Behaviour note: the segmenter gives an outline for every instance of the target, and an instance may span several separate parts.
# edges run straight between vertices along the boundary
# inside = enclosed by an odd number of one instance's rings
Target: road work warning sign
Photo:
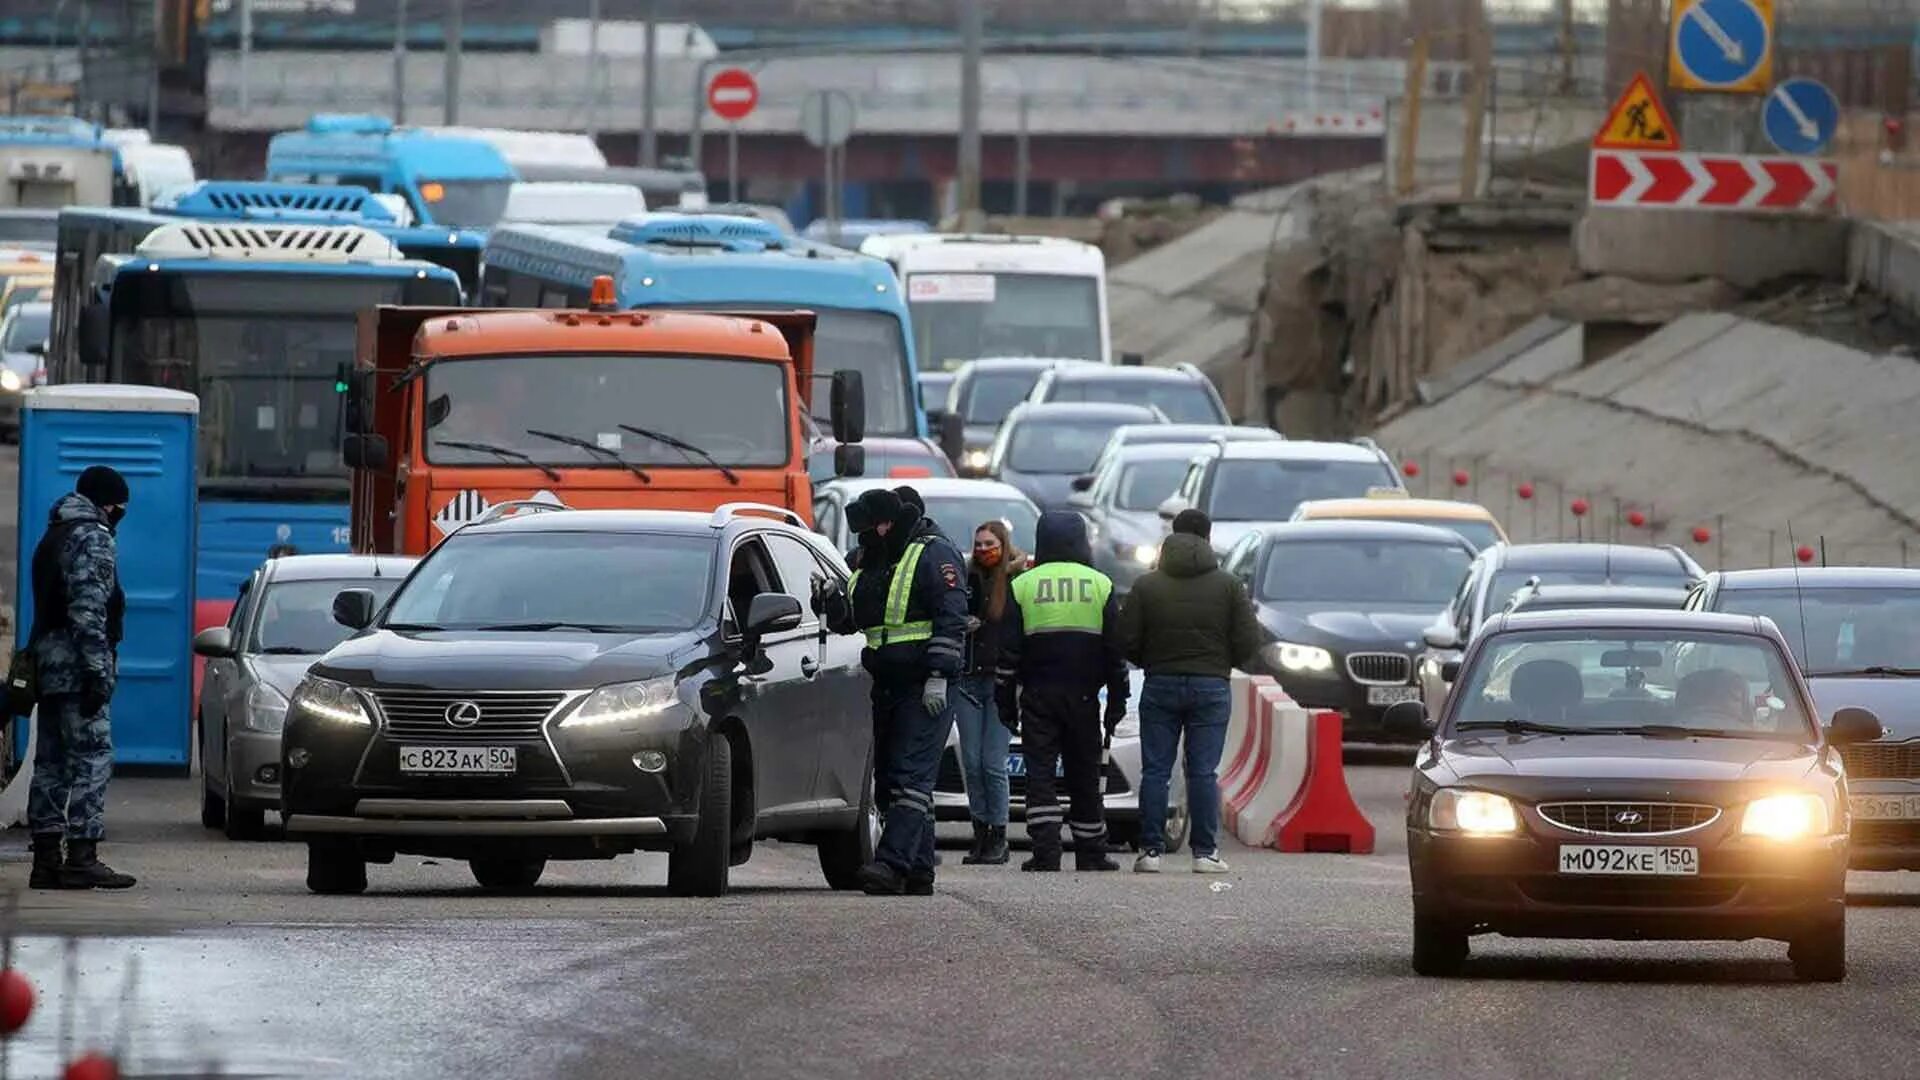
[[[1613,106],[1592,142],[1595,149],[1680,150],[1681,146],[1673,121],[1659,100],[1647,75],[1643,72],[1637,74]]]

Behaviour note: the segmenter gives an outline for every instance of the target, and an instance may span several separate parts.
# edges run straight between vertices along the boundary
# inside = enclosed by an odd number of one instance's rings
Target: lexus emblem
[[[1614,818],[1617,824],[1628,826],[1639,824],[1643,821],[1643,816],[1640,812],[1631,810],[1624,810],[1617,813]]]
[[[477,724],[482,716],[482,710],[477,703],[470,701],[458,701],[449,705],[444,714],[447,722],[452,726],[459,728],[469,728]]]

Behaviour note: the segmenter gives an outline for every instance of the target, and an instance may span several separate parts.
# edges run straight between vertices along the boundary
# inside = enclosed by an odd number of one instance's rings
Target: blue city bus
[[[70,209],[60,215],[49,381],[126,383],[188,390],[200,398],[197,626],[224,615],[245,578],[277,544],[290,544],[302,553],[344,552],[349,546],[349,477],[340,452],[360,311],[382,304],[459,306],[461,287],[450,269],[403,257],[390,239],[356,226],[189,221],[136,210]]]
[[[497,147],[473,136],[397,127],[385,116],[317,114],[302,129],[278,133],[269,142],[265,178],[273,182],[355,186],[405,198],[418,224],[484,231],[497,223],[505,210],[510,187],[520,177]]]
[[[504,226],[491,232],[484,254],[481,290],[474,303],[483,307],[586,307],[594,277],[612,276],[620,308],[801,308],[817,312],[816,377],[848,369],[860,371],[865,390],[867,435],[883,437],[924,437],[927,428],[916,388],[916,367],[908,309],[887,263],[789,236],[758,218],[662,212],[629,219],[602,238],[545,226]],[[825,420],[826,395],[816,395],[816,418]]]
[[[349,185],[292,184],[267,181],[208,181],[169,194],[154,203],[153,211],[164,215],[209,220],[349,225],[361,225],[394,241],[403,256],[432,262],[454,271],[469,295],[477,290],[481,257],[485,242],[485,231],[436,225],[405,225],[364,187]]]

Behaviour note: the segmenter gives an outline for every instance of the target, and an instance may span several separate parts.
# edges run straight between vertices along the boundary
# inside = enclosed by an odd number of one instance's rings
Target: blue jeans
[[[998,721],[993,674],[967,675],[956,681],[952,709],[958,730],[960,762],[972,820],[991,826],[1004,826],[1008,823],[1009,783],[1007,770],[1012,733]]]
[[[933,797],[939,762],[952,722],[952,704],[939,716],[930,715],[924,704],[924,681],[876,684],[874,701],[886,723],[886,758],[884,776],[889,794],[876,859],[912,879],[934,880],[935,816]]]
[[[1229,680],[1217,677],[1149,674],[1145,679],[1140,704],[1142,768],[1140,846],[1142,852],[1163,852],[1169,782],[1184,730],[1185,740],[1185,771],[1191,828],[1191,851],[1195,857],[1216,854],[1220,811],[1216,772],[1224,749],[1231,704]]]

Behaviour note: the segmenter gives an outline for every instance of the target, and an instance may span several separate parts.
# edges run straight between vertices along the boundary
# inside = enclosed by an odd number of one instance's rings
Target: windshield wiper
[[[623,423],[616,425],[621,429],[645,438],[649,438],[686,453],[697,455],[716,468],[731,484],[738,486],[741,482],[733,470],[721,463],[709,452],[702,448],[668,434]]]
[[[1855,669],[1845,669],[1808,672],[1806,677],[1892,677],[1905,678],[1920,677],[1920,668],[1873,665]]]
[[[429,632],[446,630],[445,626],[434,624],[391,622],[380,625],[378,629],[407,632]]]
[[[482,625],[474,629],[481,631],[546,631],[560,629],[574,629],[595,632],[608,632],[619,631],[621,627],[608,624],[588,623],[556,620]]]
[[[259,655],[313,655],[313,651],[302,647],[290,646],[270,646],[256,650]]]
[[[435,440],[434,445],[451,449],[490,453],[503,458],[519,461],[540,470],[551,479],[557,481],[561,479],[561,474],[555,469],[538,461],[530,455],[518,450],[484,443],[453,440]]]
[[[1497,729],[1516,734],[1529,733],[1558,734],[1586,734],[1596,729],[1570,727],[1525,721],[1510,717],[1499,721],[1474,721],[1456,725],[1455,730]]]
[[[651,483],[651,477],[641,466],[626,459],[619,453],[588,440],[576,436],[535,429],[526,429],[527,434],[578,448],[625,467],[645,483]]]
[[[1651,737],[1674,738],[1698,737],[1715,738],[1746,738],[1769,737],[1771,733],[1728,729],[1706,728],[1669,724],[1649,724],[1609,729],[1610,733],[1635,734]]]

